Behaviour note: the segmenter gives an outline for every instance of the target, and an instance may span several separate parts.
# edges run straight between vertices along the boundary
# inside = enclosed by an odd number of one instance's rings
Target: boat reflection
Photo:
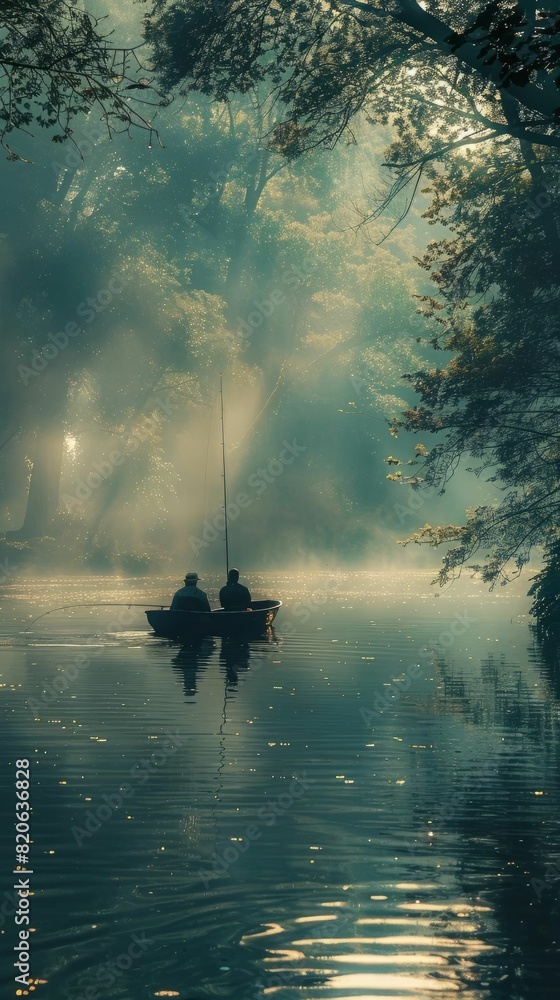
[[[185,696],[191,699],[197,692],[197,680],[205,671],[209,662],[213,655],[216,648],[216,642],[210,637],[200,637],[187,644],[183,644],[171,661],[173,668],[181,677]]]
[[[259,640],[249,641],[233,637],[222,637],[218,640],[210,636],[201,636],[179,646],[173,642],[168,644],[175,653],[170,662],[176,674],[181,677],[185,698],[192,699],[198,692],[200,683],[210,664],[217,659],[220,668],[224,668],[226,690],[237,690],[239,684],[261,669],[269,660],[267,647],[277,644],[278,640],[272,627]]]
[[[220,665],[225,666],[227,684],[235,688],[240,680],[247,679],[250,675],[248,671],[258,671],[269,659],[264,654],[267,645],[276,645],[278,641],[274,630],[271,626],[258,641],[246,641],[233,637],[222,637],[219,656]]]
[[[229,685],[237,685],[239,677],[239,671],[245,671],[248,669],[251,656],[251,652],[249,643],[233,638],[222,637],[219,658],[220,665],[224,665],[226,672],[226,680]]]

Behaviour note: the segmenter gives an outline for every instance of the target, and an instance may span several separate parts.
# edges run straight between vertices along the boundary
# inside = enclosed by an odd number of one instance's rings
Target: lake
[[[304,573],[249,576],[253,596],[284,600],[273,634],[257,641],[204,640],[188,649],[151,636],[141,608],[84,608],[52,614],[23,631],[40,612],[66,603],[167,601],[179,581],[77,577],[38,582],[27,578],[4,584],[1,597],[0,678],[3,822],[1,901],[2,996],[16,996],[14,947],[20,940],[30,952],[31,995],[48,1000],[147,1000],[152,997],[305,1000],[557,997],[560,968],[559,686],[529,632],[524,586],[492,592],[467,579],[442,593],[429,586],[430,574],[346,573],[323,576]],[[16,847],[16,769],[29,771],[30,835],[28,872],[30,894],[21,905],[30,922],[15,923]],[[212,598],[220,581],[206,577],[204,585]]]

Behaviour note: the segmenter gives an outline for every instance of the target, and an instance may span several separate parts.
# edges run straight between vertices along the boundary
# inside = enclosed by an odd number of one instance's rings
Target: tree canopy
[[[479,138],[506,133],[556,146],[560,145],[557,35],[560,13],[537,10],[533,3],[498,0],[485,4],[391,0],[381,5],[353,0],[279,2],[271,0],[233,0],[224,4],[205,0],[156,0],[146,20],[146,34],[153,47],[163,80],[169,87],[180,83],[221,100],[266,81],[286,111],[284,121],[275,128],[270,140],[294,156],[315,143],[334,143],[349,127],[356,112],[363,109],[376,121],[384,121],[410,101],[429,106],[423,92],[426,79],[454,99],[455,125],[466,122]],[[520,120],[513,124],[504,119],[497,95],[504,90],[520,108]]]
[[[404,477],[399,469],[390,475],[417,488],[429,485],[443,491],[460,463],[470,459],[473,473],[496,485],[497,501],[469,509],[466,524],[435,527],[428,524],[408,540],[433,544],[456,542],[444,558],[440,579],[445,583],[472,560],[486,582],[508,581],[512,565],[519,573],[536,545],[547,545],[547,575],[534,592],[538,595],[555,577],[556,601],[536,603],[540,618],[559,619],[557,541],[560,524],[560,327],[559,312],[560,219],[557,198],[560,175],[557,163],[548,163],[531,147],[518,150],[497,145],[483,159],[473,156],[455,157],[445,173],[432,180],[433,203],[427,213],[433,222],[443,222],[452,235],[432,242],[421,260],[436,286],[436,295],[423,297],[422,310],[432,329],[431,346],[446,353],[444,364],[426,366],[407,377],[421,401],[392,422],[393,434],[406,430],[436,438],[433,448],[422,450],[423,462],[419,475]]]

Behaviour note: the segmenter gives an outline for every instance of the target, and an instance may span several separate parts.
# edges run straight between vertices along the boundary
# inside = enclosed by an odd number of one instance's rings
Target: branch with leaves
[[[52,130],[53,142],[72,141],[75,117],[97,110],[110,136],[117,132],[131,133],[134,128],[146,132],[149,144],[160,137],[152,122],[158,107],[167,102],[148,79],[137,48],[114,47],[111,31],[105,30],[104,18],[97,18],[85,11],[72,0],[47,0],[41,4],[8,0],[2,4],[0,15],[0,144],[6,149],[9,159],[24,160],[11,146],[12,135],[23,133],[32,136],[34,127]]]

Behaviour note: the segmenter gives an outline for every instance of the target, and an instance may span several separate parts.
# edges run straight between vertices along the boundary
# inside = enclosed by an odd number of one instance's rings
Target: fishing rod
[[[227,500],[226,466],[225,451],[224,409],[223,404],[223,382],[222,375],[220,372],[220,391],[221,413],[222,445],[223,486],[224,502],[225,543],[226,567],[226,580],[229,574],[229,559],[228,536],[228,523]]]
[[[168,609],[170,607],[162,604],[147,604],[115,602],[95,602],[97,603],[76,604],[55,608],[43,613],[31,622],[24,631],[28,631],[37,621],[50,614],[59,611],[79,608],[102,607],[124,607],[128,608],[135,607],[142,607],[157,608],[161,610]]]

